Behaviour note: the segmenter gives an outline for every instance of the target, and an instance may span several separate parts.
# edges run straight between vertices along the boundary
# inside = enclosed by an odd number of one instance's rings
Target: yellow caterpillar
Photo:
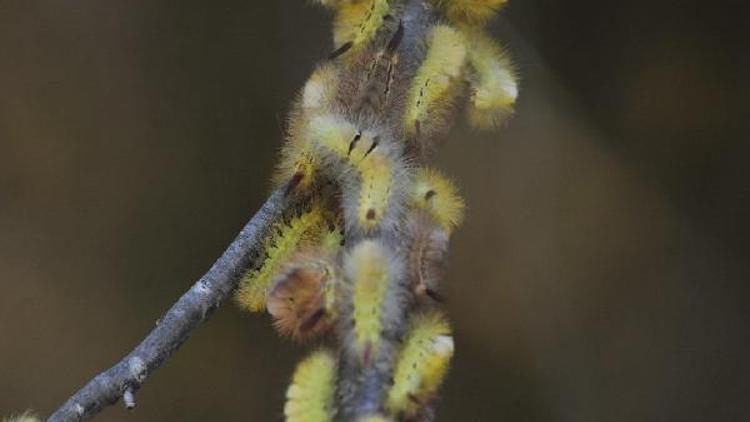
[[[351,332],[347,333],[345,343],[351,352],[363,366],[368,366],[379,357],[381,346],[385,338],[394,334],[403,311],[401,305],[403,291],[398,278],[402,275],[402,265],[398,257],[389,251],[385,245],[379,241],[367,239],[362,241],[354,247],[346,258],[344,268],[347,280],[350,284],[351,322]],[[345,321],[344,326],[349,326]]]
[[[399,415],[403,414],[412,415],[416,412],[433,397],[442,382],[452,356],[454,348],[450,327],[442,315],[435,313],[420,315],[413,318],[410,325],[409,333],[400,353],[394,374],[394,383],[388,393],[386,408],[393,414]]]
[[[335,390],[336,374],[336,360],[330,352],[323,350],[314,353],[305,359],[298,365],[286,394],[287,401],[284,407],[284,414],[287,422],[327,422],[332,420],[332,402]]]
[[[454,104],[454,100],[463,87],[461,81],[466,62],[466,56],[467,52],[465,39],[461,32],[448,25],[437,25],[432,29],[428,39],[429,47],[425,58],[412,81],[407,96],[407,104],[404,115],[404,127],[408,137],[429,138],[446,130],[449,124],[446,118]]]
[[[239,303],[251,311],[261,311],[266,307],[267,291],[270,283],[274,276],[289,259],[298,251],[305,246],[319,244],[329,229],[328,221],[330,218],[321,205],[316,203],[308,210],[293,218],[287,223],[283,221],[276,223],[265,240],[265,258],[259,267],[248,272],[240,282],[236,296]]]
[[[321,156],[326,157],[332,171],[338,178],[343,194],[344,219],[347,223],[347,230],[372,232],[384,224],[394,225],[401,210],[403,185],[407,184],[410,176],[406,165],[401,158],[401,147],[388,137],[383,135],[374,130],[361,131],[352,123],[336,115],[327,114],[314,117],[310,122],[308,135],[319,147]]]

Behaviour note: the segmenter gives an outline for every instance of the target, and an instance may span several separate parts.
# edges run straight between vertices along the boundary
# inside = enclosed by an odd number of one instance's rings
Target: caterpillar
[[[241,280],[236,295],[237,301],[244,307],[252,311],[262,311],[266,307],[267,292],[270,282],[284,264],[302,247],[319,244],[331,230],[329,224],[330,218],[321,204],[316,202],[307,210],[292,218],[288,222],[280,221],[275,224],[265,239],[265,257],[257,268],[247,272]]]
[[[360,242],[349,253],[345,260],[344,270],[349,287],[349,302],[351,309],[351,314],[341,322],[349,353],[363,366],[368,366],[378,359],[385,339],[396,339],[401,328],[398,324],[402,320],[404,305],[408,298],[404,285],[402,266],[400,259],[380,241],[368,239]]]
[[[405,196],[404,189],[410,179],[409,167],[403,158],[401,146],[385,134],[370,129],[360,130],[352,123],[341,117],[330,114],[323,114],[311,120],[308,135],[316,144],[325,162],[330,164],[330,170],[341,186],[346,229],[352,232],[372,233],[382,226],[394,227],[402,210]]]
[[[454,346],[449,325],[441,314],[435,312],[414,317],[410,323],[409,332],[399,355],[394,374],[394,382],[388,393],[386,408],[393,414],[415,415],[434,396],[446,373],[454,350]]]
[[[332,403],[335,390],[336,374],[336,360],[331,352],[324,350],[319,350],[306,358],[297,366],[290,385],[287,390],[286,396],[287,400],[283,410],[287,422],[326,422],[331,421],[333,416]]]
[[[453,27],[442,24],[434,27],[431,31],[428,38],[428,48],[426,56],[413,79],[407,94],[407,103],[404,115],[404,128],[407,135],[413,139],[430,139],[445,132],[451,123],[449,118],[456,98],[461,92],[463,88],[461,81],[466,62],[467,49],[463,34]]]

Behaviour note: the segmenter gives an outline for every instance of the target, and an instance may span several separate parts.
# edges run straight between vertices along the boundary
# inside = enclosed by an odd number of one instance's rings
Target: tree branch
[[[273,191],[260,210],[255,214],[208,272],[181,297],[160,320],[148,336],[131,352],[111,368],[99,374],[65,402],[48,420],[56,422],[85,420],[91,418],[105,407],[114,404],[123,396],[127,407],[135,407],[134,394],[152,373],[182,345],[199,325],[208,319],[209,315],[232,293],[242,273],[249,265],[254,252],[259,252],[264,236],[275,219],[282,213],[286,206],[286,186],[282,186]]]

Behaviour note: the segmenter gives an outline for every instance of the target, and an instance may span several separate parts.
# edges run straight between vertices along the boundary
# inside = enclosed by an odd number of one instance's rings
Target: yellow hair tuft
[[[293,376],[292,382],[286,393],[287,400],[284,408],[284,412],[287,422],[326,422],[332,420],[333,413],[332,408],[332,401],[335,391],[336,369],[336,360],[330,352],[321,350],[304,359],[297,367]]]
[[[506,54],[501,50],[493,40],[484,34],[474,31],[467,34],[471,47],[468,57],[473,72],[469,79],[472,87],[468,112],[469,122],[474,126],[480,128],[493,128],[499,125],[512,111],[518,92],[517,78],[512,65]]]
[[[468,23],[476,25],[483,25],[504,6],[507,0],[437,0],[438,7],[441,7],[447,17],[452,21],[458,23]]]
[[[449,234],[462,222],[465,205],[464,201],[458,193],[457,189],[453,183],[446,177],[436,170],[427,168],[420,168],[415,178],[410,200],[412,207],[418,208],[427,212]]]

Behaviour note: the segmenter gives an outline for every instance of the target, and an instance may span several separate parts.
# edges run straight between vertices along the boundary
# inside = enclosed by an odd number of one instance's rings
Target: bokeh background
[[[512,52],[523,80],[516,116],[496,133],[477,133],[460,126],[437,155],[438,165],[457,180],[469,203],[468,218],[452,242],[446,296],[457,339],[457,354],[439,404],[439,421],[701,421],[750,419],[749,306],[750,169],[747,37],[742,33],[748,16],[741,2],[514,0],[491,29]],[[301,0],[131,1],[0,0],[0,415],[32,407],[45,416],[96,373],[114,363],[149,331],[157,319],[209,266],[264,200],[288,104],[318,60],[330,50],[328,13]],[[141,389],[134,414],[115,406],[101,413],[100,421],[281,420],[284,391],[296,361],[309,350],[276,337],[266,316],[246,314],[230,303],[222,307]]]

